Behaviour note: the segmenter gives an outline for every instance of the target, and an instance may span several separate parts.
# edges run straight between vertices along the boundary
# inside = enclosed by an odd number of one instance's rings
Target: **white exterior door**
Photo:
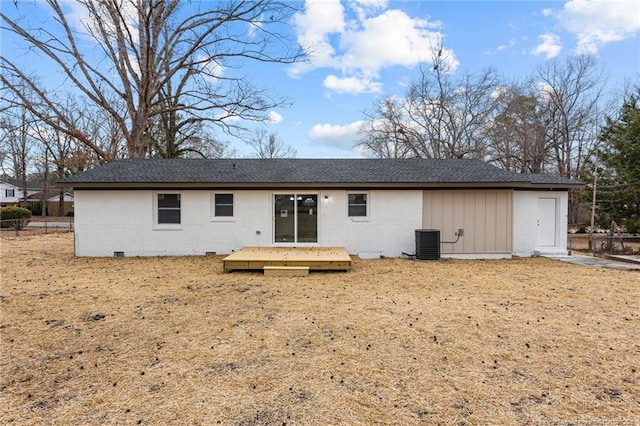
[[[537,245],[540,247],[556,247],[556,228],[557,206],[557,198],[539,198],[538,201],[537,237]]]

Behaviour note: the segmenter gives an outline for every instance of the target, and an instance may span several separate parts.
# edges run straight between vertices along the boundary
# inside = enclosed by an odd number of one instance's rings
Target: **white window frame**
[[[15,198],[15,189],[5,189],[5,197],[8,198]]]
[[[183,212],[184,208],[183,203],[183,197],[182,192],[178,191],[172,191],[169,190],[165,191],[155,191],[153,194],[153,230],[181,230],[184,217]],[[158,196],[162,194],[175,194],[180,196],[180,224],[173,224],[159,223],[158,206]]]
[[[370,221],[371,209],[371,197],[369,191],[347,191],[346,200],[346,215],[349,220],[356,222],[363,222]],[[366,216],[350,216],[349,211],[349,195],[357,195],[362,194],[366,195]]]
[[[211,194],[211,221],[216,222],[230,222],[235,221],[236,217],[237,197],[234,191],[216,191]],[[216,216],[215,211],[216,204],[215,201],[215,197],[219,194],[229,194],[233,195],[233,205],[232,203],[233,215],[231,216]]]

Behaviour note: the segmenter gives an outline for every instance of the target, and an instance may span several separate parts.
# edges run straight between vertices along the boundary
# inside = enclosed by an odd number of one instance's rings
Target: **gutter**
[[[56,182],[56,186],[66,188],[71,187],[75,190],[120,190],[189,189],[199,190],[220,189],[243,189],[247,190],[256,189],[294,189],[298,188],[321,189],[335,188],[344,189],[386,189],[391,190],[414,189],[511,189],[534,190],[568,190],[574,188],[583,188],[583,184],[548,183],[548,184],[525,182],[419,182],[395,183],[373,182],[279,182],[257,183],[219,182],[113,182]]]

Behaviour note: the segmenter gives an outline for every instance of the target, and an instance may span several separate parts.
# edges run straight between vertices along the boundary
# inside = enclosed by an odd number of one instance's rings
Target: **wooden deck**
[[[307,267],[311,270],[329,270],[346,271],[350,269],[352,260],[345,248],[339,247],[246,247],[224,258],[223,265],[225,271],[242,270],[262,270],[266,266],[289,267]]]

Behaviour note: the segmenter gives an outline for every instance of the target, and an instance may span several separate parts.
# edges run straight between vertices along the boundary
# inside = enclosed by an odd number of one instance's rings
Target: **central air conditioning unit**
[[[430,229],[416,229],[415,232],[416,252],[415,257],[419,260],[440,260],[440,230]]]

